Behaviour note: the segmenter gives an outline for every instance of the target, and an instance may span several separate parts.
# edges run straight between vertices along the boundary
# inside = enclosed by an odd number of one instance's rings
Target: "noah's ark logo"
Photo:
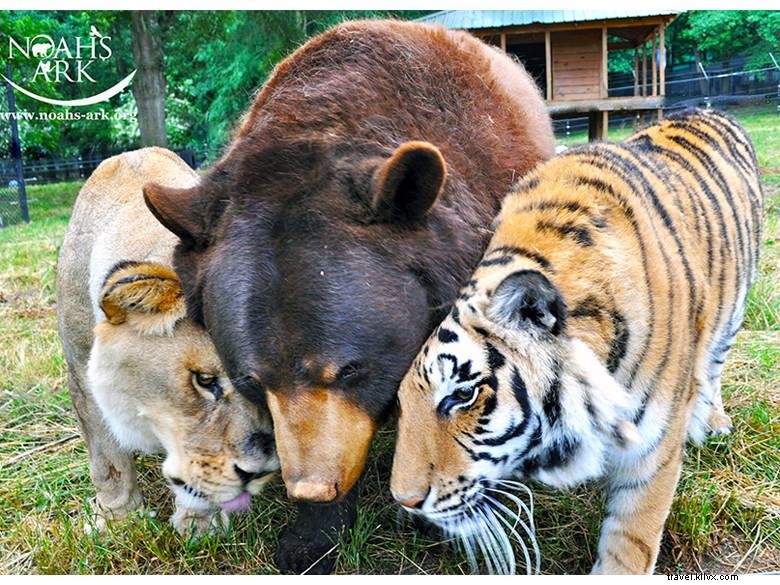
[[[36,82],[40,80],[53,84],[97,84],[90,67],[97,61],[105,61],[111,58],[113,53],[110,45],[111,37],[101,34],[93,24],[87,37],[60,38],[56,40],[51,35],[41,34],[22,39],[8,38],[7,57],[9,62],[24,59],[37,62],[31,81]],[[39,95],[23,87],[0,73],[1,77],[18,91],[34,99],[48,104],[64,106],[87,106],[108,100],[119,93],[129,85],[135,74],[136,69],[118,83],[108,89],[85,98],[69,100],[54,99]]]

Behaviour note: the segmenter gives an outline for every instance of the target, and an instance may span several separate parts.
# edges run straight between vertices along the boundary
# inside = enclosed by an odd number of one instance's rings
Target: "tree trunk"
[[[142,146],[168,146],[165,119],[165,104],[166,82],[163,73],[163,58],[162,45],[159,38],[159,29],[156,12],[150,11],[131,11],[132,48],[137,70],[132,86],[137,106]]]

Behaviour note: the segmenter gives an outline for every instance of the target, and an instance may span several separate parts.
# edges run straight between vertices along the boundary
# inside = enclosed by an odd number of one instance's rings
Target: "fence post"
[[[14,158],[17,178],[21,217],[24,222],[29,223],[30,219],[28,209],[21,150],[19,138],[17,121],[15,116],[16,110],[13,90],[10,83],[6,83],[7,90],[12,137],[11,144],[11,156]],[[6,78],[11,81],[11,72],[10,63],[6,63]]]

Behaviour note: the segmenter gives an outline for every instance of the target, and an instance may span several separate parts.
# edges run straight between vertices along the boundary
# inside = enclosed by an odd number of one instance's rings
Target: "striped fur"
[[[742,321],[749,287],[756,274],[763,202],[754,150],[744,130],[730,118],[710,110],[680,113],[633,135],[623,144],[599,143],[568,151],[529,174],[505,200],[493,238],[482,261],[443,322],[426,343],[401,384],[399,434],[392,479],[393,494],[399,502],[459,535],[474,534],[474,511],[497,506],[492,494],[501,479],[516,473],[560,488],[596,477],[606,477],[608,497],[594,573],[648,573],[654,568],[664,525],[677,484],[686,437],[698,442],[711,433],[729,432],[731,423],[723,408],[720,389],[722,367]]]

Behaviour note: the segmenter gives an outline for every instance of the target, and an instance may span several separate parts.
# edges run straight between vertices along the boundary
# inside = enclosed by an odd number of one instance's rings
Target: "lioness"
[[[68,366],[70,393],[89,452],[91,477],[97,491],[98,529],[102,528],[106,517],[122,517],[142,504],[133,458],[134,451],[166,453],[162,471],[176,499],[176,510],[170,521],[178,531],[201,534],[218,526],[226,513],[248,508],[251,497],[278,467],[269,414],[234,391],[207,332],[188,319],[178,276],[169,268],[177,238],[158,223],[145,206],[141,186],[151,180],[171,185],[194,185],[198,176],[176,155],[160,148],[148,148],[107,159],[96,169],[79,194],[61,251],[57,273],[58,326]]]

